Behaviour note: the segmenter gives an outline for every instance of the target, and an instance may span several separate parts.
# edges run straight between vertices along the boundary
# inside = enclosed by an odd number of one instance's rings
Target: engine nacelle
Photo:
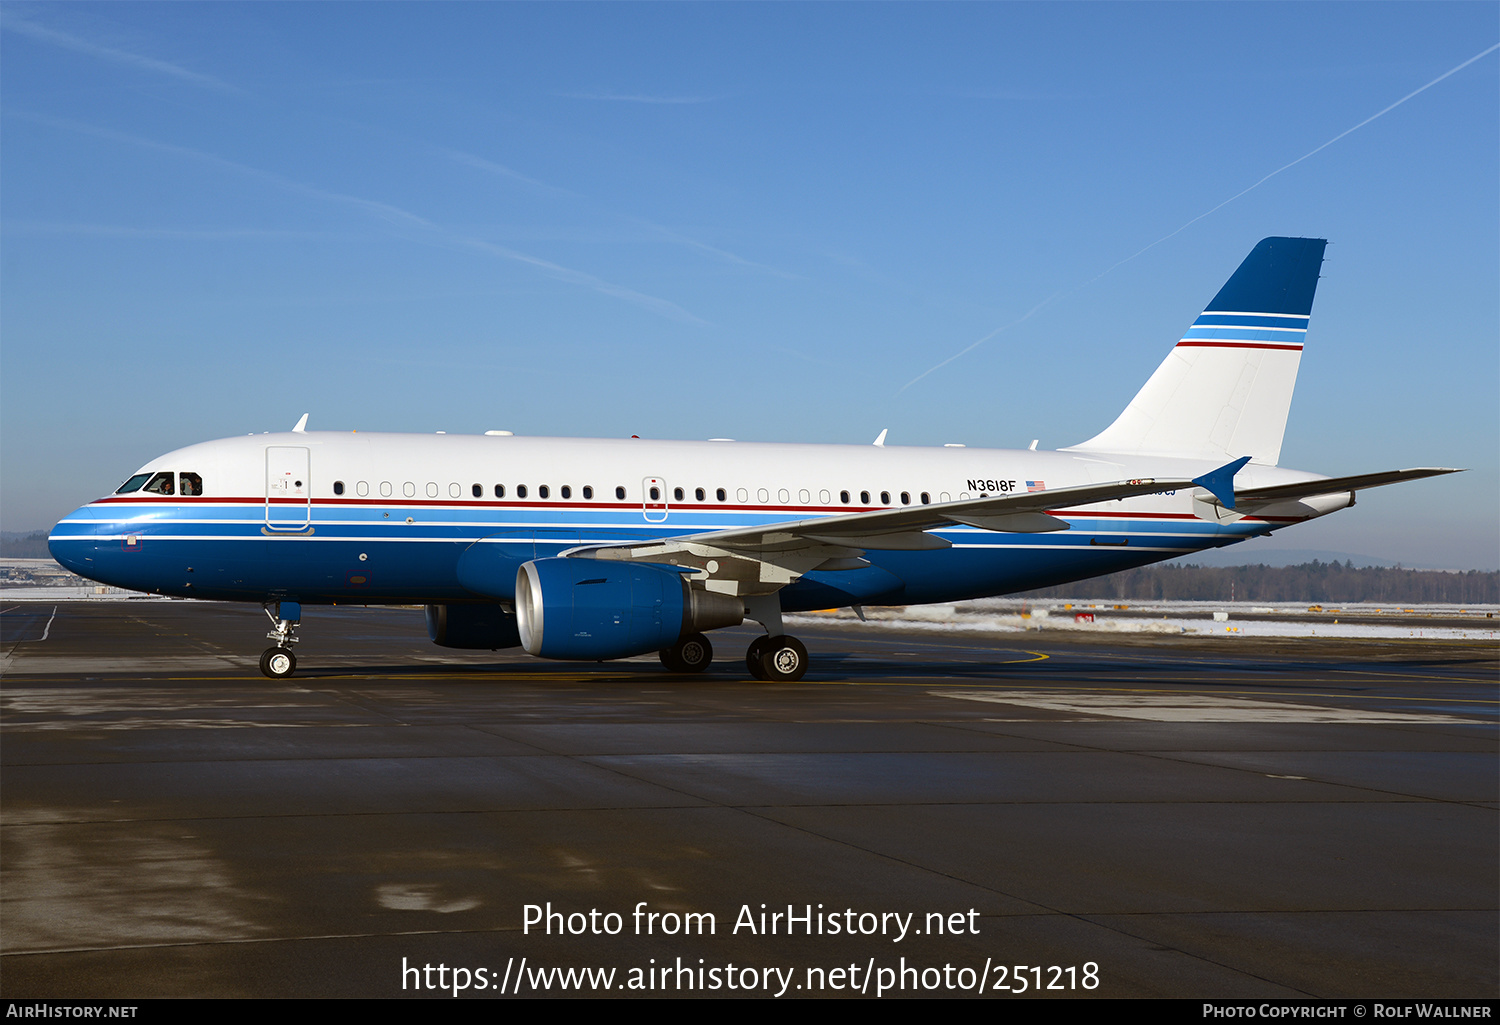
[[[427,605],[425,609],[427,626],[430,638],[439,646],[463,649],[497,649],[515,647],[521,643],[516,618],[498,605],[480,604]]]
[[[516,618],[522,644],[529,653],[545,658],[603,660],[627,657],[667,648],[686,634],[742,623],[745,614],[739,598],[692,588],[687,578],[675,569],[656,565],[581,558],[554,557],[527,562],[518,571],[516,587]]]

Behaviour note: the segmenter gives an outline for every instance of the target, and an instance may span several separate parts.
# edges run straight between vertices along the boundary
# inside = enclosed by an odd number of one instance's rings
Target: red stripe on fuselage
[[[1222,341],[1198,341],[1182,340],[1177,343],[1177,347],[1211,347],[1237,349],[1264,349],[1300,351],[1304,346],[1300,344],[1281,344],[1253,342],[1249,343]]]
[[[642,506],[634,503],[570,502],[528,502],[520,503],[448,500],[329,498],[312,500],[313,506],[411,506],[517,510],[555,510],[640,511]],[[804,506],[679,504],[649,511],[675,513],[711,511],[809,513],[833,516],[857,513],[923,508],[919,506],[856,507]],[[1053,516],[1086,519],[1097,518],[1199,520],[1193,513],[1100,511],[1053,509],[1046,511]],[[162,496],[139,498],[128,496],[113,496],[97,500],[89,505],[125,502],[167,503],[178,504],[184,501],[223,505],[241,505],[264,506],[264,498],[217,498],[198,496],[187,499]],[[1272,517],[1244,516],[1244,520],[1258,522],[1300,522],[1305,517]],[[300,500],[273,500],[271,504],[300,506],[307,503]],[[560,527],[589,524],[559,524]],[[952,529],[944,527],[926,529]]]

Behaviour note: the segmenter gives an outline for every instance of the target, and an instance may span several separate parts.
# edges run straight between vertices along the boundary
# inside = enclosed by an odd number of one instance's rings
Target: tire
[[[260,669],[263,674],[273,679],[283,679],[289,677],[294,673],[296,666],[296,658],[288,648],[274,647],[265,650],[260,659]]]
[[[805,647],[795,637],[783,636],[768,640],[760,660],[765,679],[770,682],[794,682],[801,679],[807,670],[808,656]]]
[[[768,679],[762,664],[762,658],[766,651],[769,638],[762,636],[753,640],[748,647],[746,653],[746,665],[751,677],[762,682]]]
[[[659,656],[664,666],[673,672],[684,673],[700,673],[707,670],[712,661],[713,655],[712,645],[702,633],[696,633],[681,639],[671,647],[660,651]]]

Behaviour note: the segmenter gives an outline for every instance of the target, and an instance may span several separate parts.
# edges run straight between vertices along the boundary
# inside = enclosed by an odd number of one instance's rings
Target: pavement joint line
[[[351,681],[385,680],[394,683],[419,680],[452,682],[476,680],[495,683],[531,682],[557,684],[556,678],[544,675],[522,675],[460,672],[456,673],[382,676],[372,672],[306,677],[302,682],[346,680]],[[893,681],[849,680],[803,680],[796,683],[767,686],[757,682],[732,678],[721,682],[748,686],[765,693],[788,694],[798,687],[854,687],[858,686],[923,687],[934,685],[932,679],[913,679]],[[1462,700],[1467,704],[1490,704],[1500,706],[1500,699],[1454,699],[1379,695],[1312,693],[1288,691],[1240,690],[1215,693],[1261,696],[1276,695],[1348,699],[1352,697],[1386,701],[1438,702]],[[168,676],[160,682],[221,682],[242,681],[275,687],[258,675],[240,676]],[[1132,693],[1176,693],[1171,688],[1105,686],[1081,683],[1069,688]],[[571,681],[581,686],[641,682],[641,676],[593,676],[587,680]],[[40,675],[21,672],[7,675],[11,687],[19,681],[32,685],[46,682],[53,674]],[[944,684],[950,687],[997,688],[1015,685],[1020,681],[997,679],[993,681]],[[1490,678],[1443,678],[1442,683],[1495,684]],[[122,672],[103,682],[143,682],[139,675],[132,676]],[[311,688],[293,684],[291,688],[308,693],[327,693],[326,688]],[[1182,687],[1194,686],[1193,680],[1183,680]],[[1292,681],[1281,678],[1277,682],[1283,686]],[[700,677],[695,682],[716,682]]]
[[[1345,693],[1251,690],[1224,690],[1215,694],[1257,697],[1275,696],[1422,702],[1427,703],[1460,702],[1467,704],[1486,704],[1500,706],[1500,700],[1475,698],[1449,699],[1424,696],[1370,695]],[[394,682],[413,679],[450,681],[465,680],[481,680],[498,683],[519,682],[552,682],[552,677],[457,673],[395,677]],[[1070,691],[1085,690],[1107,693],[1172,694],[1182,692],[1180,688],[1105,686],[1082,683],[1065,688]],[[812,686],[871,686],[912,687],[932,686],[931,681],[913,679],[906,681],[810,681]],[[262,677],[254,676],[237,677],[201,676],[197,677],[166,677],[165,682],[203,682],[245,680],[258,683]],[[943,684],[950,687],[1000,689],[1020,683],[1013,680]],[[348,674],[316,678],[331,680],[355,680],[392,679],[371,674]],[[626,682],[639,682],[638,676],[592,677],[587,684]],[[1449,678],[1442,682],[1492,684],[1489,679]],[[791,688],[809,685],[808,680],[792,684],[776,685],[775,693],[784,694]],[[303,688],[306,693],[333,693],[325,689]],[[771,692],[764,684],[755,683],[753,687]],[[1192,686],[1192,681],[1184,681],[1182,687]],[[751,687],[750,681],[734,681]]]

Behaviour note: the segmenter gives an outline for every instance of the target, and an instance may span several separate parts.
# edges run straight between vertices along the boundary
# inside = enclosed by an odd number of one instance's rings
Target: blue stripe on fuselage
[[[804,516],[813,510],[693,510],[671,513],[670,522],[657,525],[631,519],[638,510],[313,505],[310,532],[268,531],[260,505],[144,502],[86,506],[60,521],[49,544],[59,562],[84,576],[129,589],[205,598],[254,601],[291,596],[308,603],[446,602],[476,598],[456,580],[457,559],[469,545],[483,538],[500,545],[515,565],[583,544],[628,543]],[[965,527],[935,532],[955,546],[939,552],[867,552],[867,560],[903,581],[903,601],[924,602],[1001,593],[1100,574],[1221,545],[1270,531],[1272,524],[1244,521],[1230,526],[1188,519],[1068,516],[1073,530],[1040,534],[1004,534]],[[839,573],[822,573],[784,592],[788,608],[800,607],[804,595],[820,608],[839,590]]]

